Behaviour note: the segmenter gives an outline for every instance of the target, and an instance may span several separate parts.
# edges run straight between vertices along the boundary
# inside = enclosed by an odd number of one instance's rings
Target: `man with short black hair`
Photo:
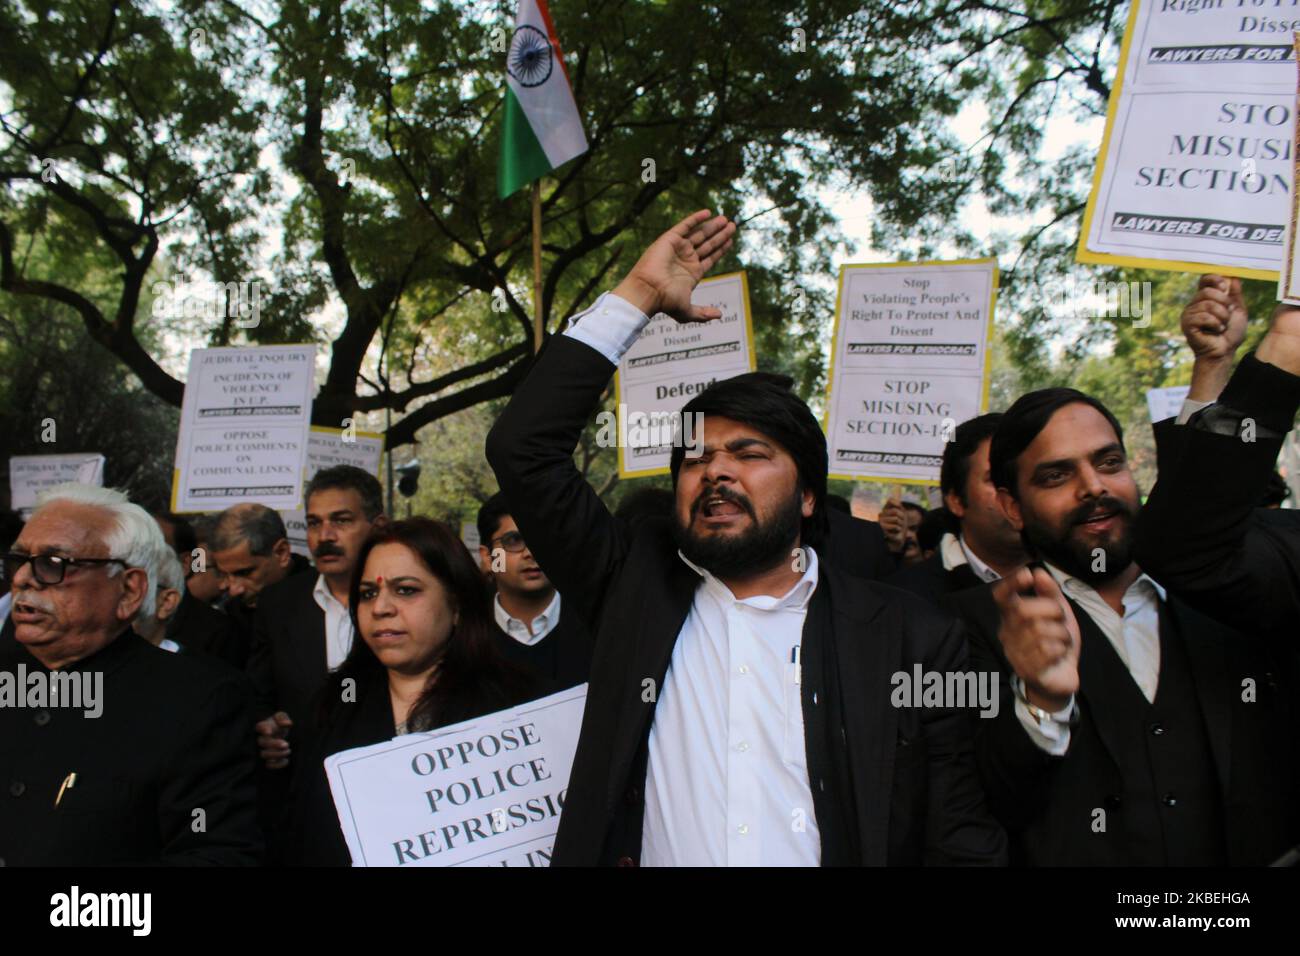
[[[539,567],[516,525],[504,496],[499,493],[489,498],[480,508],[477,518],[481,567],[494,583],[493,607],[498,645],[506,656],[541,679],[541,685],[556,691],[586,682],[588,676],[593,646],[591,635],[574,608],[562,609],[561,595]]]
[[[948,594],[1000,579],[1027,561],[1020,536],[1002,511],[989,469],[989,445],[1002,416],[991,412],[958,424],[951,442],[944,444],[939,483],[951,529],[940,538],[936,553],[919,564],[910,565],[885,581],[938,603]]]
[[[1141,502],[1117,420],[1101,402],[1071,388],[1051,388],[1025,394],[1007,410],[990,443],[990,466],[1004,514],[1019,531],[1033,562],[995,584],[950,595],[949,604],[967,621],[973,668],[999,671],[1004,679],[1004,703],[995,719],[977,721],[977,754],[991,805],[1011,836],[1013,862],[1035,865],[1258,865],[1272,861],[1297,840],[1296,786],[1288,759],[1294,728],[1289,691],[1266,647],[1210,620],[1164,592],[1133,560],[1133,529]]]
[[[292,552],[283,520],[277,511],[260,504],[247,503],[233,506],[220,513],[213,526],[210,543],[210,557],[219,577],[221,590],[231,599],[230,611],[239,606],[248,611],[255,609],[263,589],[307,568],[309,562]]]
[[[552,859],[553,864],[754,865],[1000,863],[1006,837],[987,814],[973,764],[969,714],[954,707],[893,707],[891,676],[902,670],[964,670],[966,650],[959,625],[909,594],[846,574],[818,552],[826,539],[827,450],[820,424],[782,376],[753,372],[713,383],[683,406],[682,416],[700,416],[702,449],[688,457],[679,443],[670,458],[675,502],[671,519],[645,518],[629,529],[614,519],[574,465],[573,449],[620,359],[654,314],[662,312],[684,323],[717,319],[721,310],[690,301],[697,282],[730,246],[735,225],[701,210],[656,239],[612,294],[603,295],[545,348],[488,436],[487,453],[518,526],[548,576],[596,628],[597,639],[582,726]]]

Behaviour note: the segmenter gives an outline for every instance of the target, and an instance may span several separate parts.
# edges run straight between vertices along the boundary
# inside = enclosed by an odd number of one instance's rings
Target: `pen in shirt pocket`
[[[58,807],[64,795],[65,791],[72,788],[75,784],[77,775],[75,772],[71,772],[65,778],[59,789],[54,806]]]
[[[801,645],[796,645],[792,647],[790,661],[792,668],[794,683],[801,684]]]

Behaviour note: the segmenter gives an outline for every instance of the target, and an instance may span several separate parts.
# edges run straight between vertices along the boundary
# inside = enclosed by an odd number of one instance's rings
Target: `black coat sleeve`
[[[990,814],[977,771],[972,745],[972,720],[977,724],[988,722],[972,715],[971,708],[922,708],[921,712],[927,746],[928,772],[928,809],[926,865],[1005,865],[1007,861],[1007,839],[1004,831]],[[953,619],[934,646],[925,664],[925,669],[943,674],[963,672],[968,669],[968,647],[962,623]]]
[[[249,689],[240,675],[231,671],[206,684],[207,691],[187,713],[169,764],[173,769],[159,791],[158,810],[163,863],[174,865],[256,865],[262,858],[262,839],[257,821],[254,776],[256,757]]]
[[[591,346],[561,334],[549,342],[487,437],[486,456],[511,509],[511,514],[540,566],[568,602],[576,602],[585,618],[593,622],[609,577],[626,553],[625,532],[574,464],[573,453],[582,431],[616,368]]]
[[[1042,750],[1030,737],[1016,715],[1010,681],[1013,672],[1002,651],[997,637],[998,613],[988,586],[948,595],[945,605],[964,620],[970,648],[970,667],[976,673],[996,674],[999,703],[997,717],[976,719],[975,738],[976,765],[990,809],[1000,822],[1011,832],[1020,829],[1040,813],[1046,804],[1052,776],[1063,758],[1053,756]]]
[[[1161,453],[1159,478],[1141,512],[1137,526],[1135,558],[1142,569],[1187,603],[1224,623],[1245,630],[1279,631],[1300,622],[1300,534],[1255,519],[1254,512],[1281,449],[1282,438],[1253,433],[1251,441],[1197,427],[1194,423],[1174,427],[1183,433],[1172,437],[1156,432],[1158,441],[1173,442],[1173,454]],[[1234,374],[1218,403],[1276,433],[1286,433],[1294,418],[1300,387],[1300,379],[1247,355]]]

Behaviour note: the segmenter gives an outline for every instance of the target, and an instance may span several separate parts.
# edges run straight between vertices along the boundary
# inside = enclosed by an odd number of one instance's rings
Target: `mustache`
[[[1068,523],[1072,526],[1078,525],[1102,513],[1111,512],[1131,518],[1133,514],[1133,509],[1127,502],[1109,495],[1105,495],[1094,501],[1086,503],[1073,510],[1068,517]]]
[[[344,556],[345,552],[339,547],[331,543],[321,543],[312,553],[314,557],[331,556]]]
[[[756,519],[756,515],[752,505],[747,496],[734,491],[724,485],[702,491],[692,506],[691,516],[698,514],[706,501],[712,498],[716,498],[734,503],[741,508],[752,518]]]
[[[54,609],[53,602],[31,590],[14,591],[13,603],[32,607],[36,610],[45,613],[52,613]]]

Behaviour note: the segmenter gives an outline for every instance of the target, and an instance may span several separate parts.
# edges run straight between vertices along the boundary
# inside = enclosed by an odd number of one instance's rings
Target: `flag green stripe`
[[[551,166],[513,90],[507,84],[498,174],[499,196],[504,199],[522,186],[539,178],[551,170]]]

